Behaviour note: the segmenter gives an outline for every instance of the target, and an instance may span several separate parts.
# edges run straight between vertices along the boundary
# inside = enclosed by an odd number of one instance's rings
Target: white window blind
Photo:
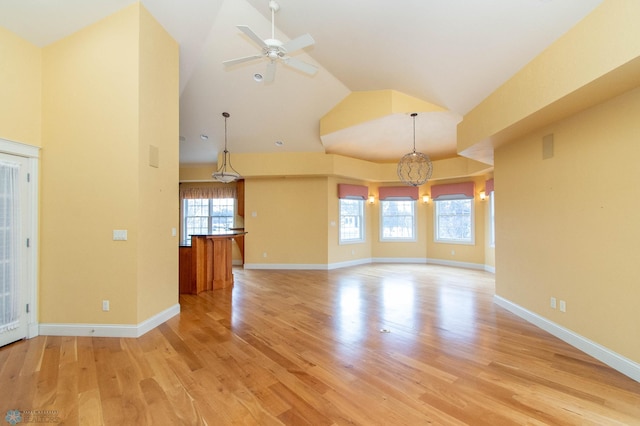
[[[19,265],[19,234],[18,219],[20,214],[19,209],[19,189],[18,185],[19,165],[11,163],[0,162],[0,333],[18,328],[20,312],[19,305],[19,275],[17,265]]]

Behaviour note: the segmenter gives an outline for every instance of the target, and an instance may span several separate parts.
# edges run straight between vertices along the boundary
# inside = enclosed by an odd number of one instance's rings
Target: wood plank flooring
[[[39,415],[40,424],[95,425],[464,425],[640,425],[640,384],[618,373],[494,304],[494,276],[488,273],[440,266],[375,264],[328,271],[262,271],[235,269],[235,287],[180,297],[181,314],[139,338],[39,337],[0,348],[0,424],[8,410],[23,410],[23,424]]]

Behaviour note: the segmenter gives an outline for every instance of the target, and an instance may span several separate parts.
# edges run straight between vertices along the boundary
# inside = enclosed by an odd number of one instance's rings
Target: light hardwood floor
[[[235,269],[235,288],[181,296],[181,314],[138,339],[110,338],[39,337],[0,348],[0,420],[9,409],[49,411],[64,424],[75,425],[200,425],[332,425],[435,425],[593,425],[640,424],[640,384],[618,373],[494,304],[494,276],[489,273],[438,266],[373,264],[330,271],[262,271]]]

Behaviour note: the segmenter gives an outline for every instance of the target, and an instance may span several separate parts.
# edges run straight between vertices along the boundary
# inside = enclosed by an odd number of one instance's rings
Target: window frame
[[[228,228],[235,227],[237,203],[237,199],[228,197],[226,198],[187,198],[183,199],[181,217],[182,243],[187,245],[191,245],[191,235],[202,235],[200,234],[189,234],[188,231],[187,219],[190,217],[206,218],[207,222],[207,231],[205,235],[214,234],[213,230],[214,218],[231,218]],[[208,209],[207,216],[187,216],[189,202],[197,201],[201,201],[204,200],[208,201]],[[216,202],[224,202],[225,204],[230,201],[232,209],[232,213],[229,215],[213,214],[214,212]]]
[[[489,222],[490,231],[489,229],[490,243],[490,247],[495,248],[495,210],[494,191],[489,191],[489,218],[490,224]]]
[[[338,237],[339,245],[362,243],[366,241],[366,230],[365,203],[365,199],[354,197],[347,197],[345,198],[340,198],[338,205],[339,212],[338,213],[339,220],[338,231]],[[358,202],[360,214],[355,216],[351,215],[347,217],[356,217],[360,219],[360,230],[358,238],[343,238],[343,222],[342,205],[343,201],[350,202]]]
[[[401,197],[390,197],[379,201],[380,206],[379,211],[380,222],[379,229],[379,238],[380,242],[416,242],[417,240],[418,227],[417,222],[417,209],[416,207],[417,201],[411,198]],[[385,218],[390,216],[384,214],[384,205],[387,203],[393,203],[395,202],[403,202],[410,203],[411,209],[411,214],[410,216],[412,220],[411,233],[412,233],[411,237],[384,237],[385,225]]]
[[[434,200],[434,242],[437,243],[471,245],[475,245],[475,200],[476,199],[461,195],[447,195],[438,197],[438,199]],[[440,203],[445,201],[468,201],[470,205],[469,222],[470,220],[470,235],[469,239],[445,238],[440,237],[439,232],[440,212],[439,214]]]

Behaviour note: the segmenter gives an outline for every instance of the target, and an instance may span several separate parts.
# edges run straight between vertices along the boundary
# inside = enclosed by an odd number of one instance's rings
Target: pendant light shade
[[[413,119],[413,151],[403,156],[398,164],[397,170],[398,178],[404,183],[413,186],[419,186],[427,182],[427,180],[431,178],[433,170],[433,165],[428,155],[416,151],[415,144],[415,120],[418,113],[412,113],[411,116]]]
[[[212,174],[212,178],[213,178],[217,181],[224,183],[229,183],[237,180],[240,178],[240,174],[232,167],[230,159],[230,154],[227,148],[227,120],[230,116],[230,114],[226,112],[223,112],[222,115],[224,118],[225,127],[224,148],[223,155],[222,164],[217,171]]]

